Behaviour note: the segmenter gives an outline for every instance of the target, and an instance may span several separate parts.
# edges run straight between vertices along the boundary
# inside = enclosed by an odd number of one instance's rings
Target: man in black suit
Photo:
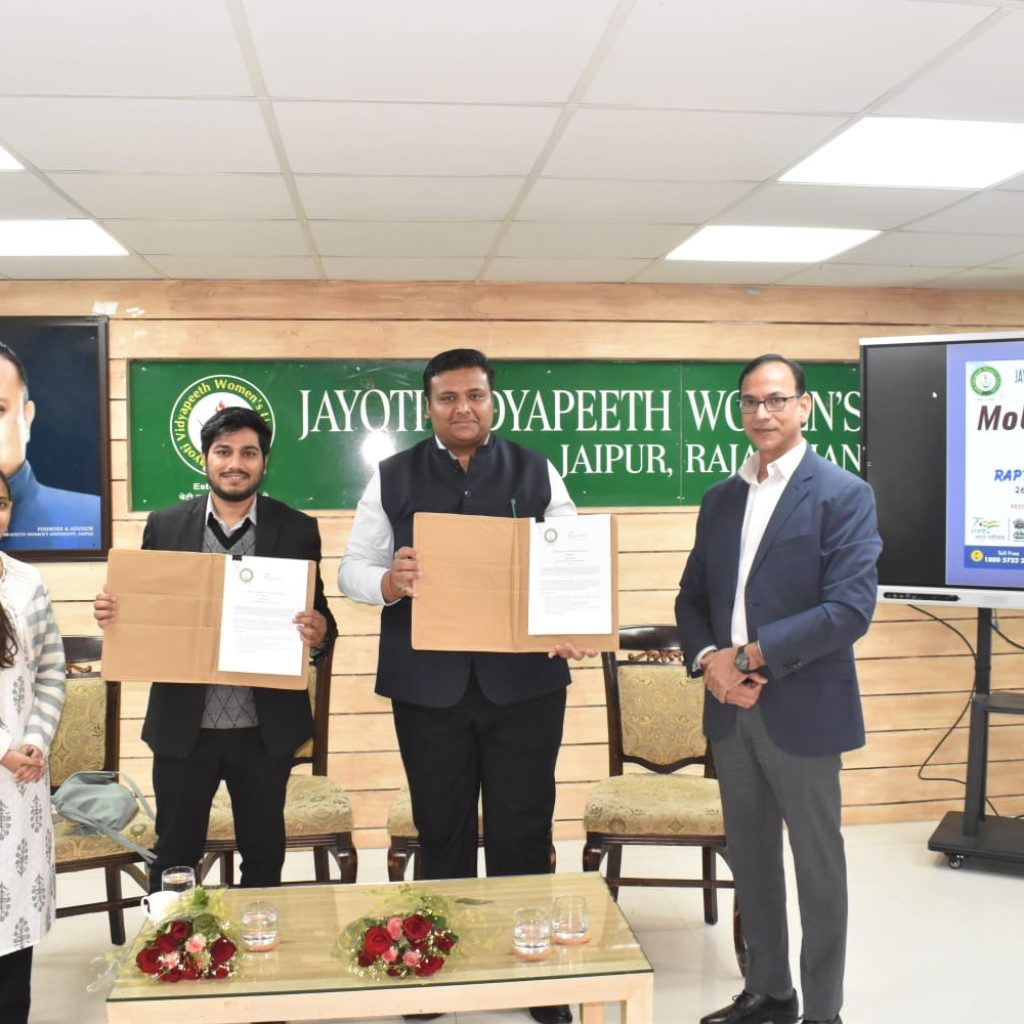
[[[203,853],[212,799],[221,780],[225,782],[231,797],[237,843],[242,860],[241,885],[246,887],[279,885],[285,850],[284,807],[286,786],[295,750],[312,735],[312,718],[307,692],[238,686],[153,683],[141,736],[153,750],[153,781],[157,807],[155,860],[150,868],[150,889],[160,889],[162,870],[177,864],[195,865]],[[311,560],[317,563],[314,608],[299,612],[293,619],[304,642],[311,644],[314,660],[338,631],[327,604],[319,571],[321,544],[316,520],[258,492],[265,475],[271,436],[265,421],[252,409],[231,406],[215,414],[201,429],[201,449],[210,492],[207,501],[193,500],[151,513],[143,536],[142,549],[225,553]],[[94,601],[94,616],[102,629],[116,618],[116,596],[102,592]]]

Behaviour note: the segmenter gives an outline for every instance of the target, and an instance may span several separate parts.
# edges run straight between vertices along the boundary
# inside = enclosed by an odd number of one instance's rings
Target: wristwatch
[[[752,671],[750,659],[746,651],[746,644],[737,648],[737,653],[734,659],[734,666],[740,672],[745,674]]]

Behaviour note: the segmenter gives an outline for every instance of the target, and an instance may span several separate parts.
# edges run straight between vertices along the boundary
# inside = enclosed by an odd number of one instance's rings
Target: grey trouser
[[[848,910],[845,852],[841,831],[840,755],[802,756],[784,752],[767,734],[758,705],[748,710],[738,710],[734,731],[712,744],[722,795],[729,862],[735,881],[743,928],[750,958],[745,988],[753,993],[785,998],[793,989],[789,960],[783,852],[783,821],[788,828],[796,875],[802,931],[800,966],[804,1013],[810,1019],[831,1020],[842,1006]]]

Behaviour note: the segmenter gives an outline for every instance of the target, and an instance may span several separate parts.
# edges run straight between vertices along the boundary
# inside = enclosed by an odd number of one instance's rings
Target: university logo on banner
[[[169,426],[172,445],[179,458],[193,471],[204,475],[200,436],[202,426],[214,415],[226,407],[241,407],[253,409],[264,419],[271,431],[271,444],[275,430],[275,416],[270,402],[262,390],[249,380],[232,374],[212,374],[197,379],[185,387],[173,403]]]

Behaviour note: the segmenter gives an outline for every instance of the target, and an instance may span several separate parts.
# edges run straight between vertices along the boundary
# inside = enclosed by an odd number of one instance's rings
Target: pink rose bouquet
[[[184,894],[177,907],[153,928],[135,957],[135,964],[140,971],[159,981],[173,983],[185,980],[218,979],[234,975],[241,957],[241,945],[218,903],[200,886],[191,892]]]
[[[338,944],[354,973],[380,980],[428,977],[442,969],[459,940],[449,923],[447,907],[442,899],[427,893],[412,893],[411,907],[404,913],[387,913],[354,921],[344,930]]]

